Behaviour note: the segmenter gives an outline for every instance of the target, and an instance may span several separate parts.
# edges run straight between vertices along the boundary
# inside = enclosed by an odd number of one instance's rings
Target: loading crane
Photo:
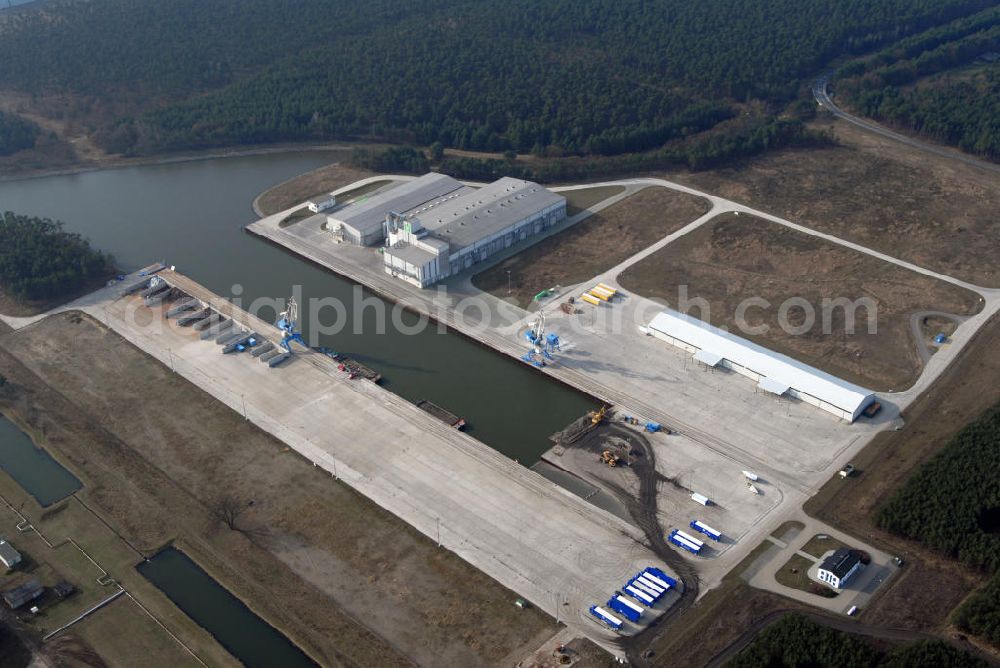
[[[536,366],[541,367],[545,365],[545,360],[554,360],[552,353],[561,350],[559,336],[554,333],[545,334],[545,313],[540,313],[538,319],[526,332],[525,336],[532,347],[521,359]]]
[[[298,306],[294,297],[290,297],[287,302],[286,310],[280,313],[277,325],[282,331],[282,337],[281,344],[289,353],[293,353],[291,346],[291,342],[298,341],[303,347],[307,347],[301,335],[296,329],[298,314]]]

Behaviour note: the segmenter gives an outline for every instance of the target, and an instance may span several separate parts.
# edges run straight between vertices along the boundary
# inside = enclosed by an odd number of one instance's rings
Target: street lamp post
[[[511,271],[506,269],[507,279],[508,296],[511,295],[512,291],[511,286]]]

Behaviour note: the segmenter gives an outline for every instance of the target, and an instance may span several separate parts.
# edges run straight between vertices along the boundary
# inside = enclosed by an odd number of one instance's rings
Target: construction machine
[[[599,411],[592,411],[589,413],[591,418],[591,424],[596,426],[603,422],[606,416],[608,410],[608,406],[604,404]]]
[[[620,462],[620,457],[609,449],[605,450],[601,453],[601,461],[605,464],[610,467],[617,467]]]

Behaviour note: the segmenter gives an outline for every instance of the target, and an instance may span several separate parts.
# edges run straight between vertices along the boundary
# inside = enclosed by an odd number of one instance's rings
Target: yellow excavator
[[[621,458],[610,450],[604,450],[601,455],[601,461],[605,464],[610,467],[614,467],[618,466]]]
[[[608,405],[603,405],[599,411],[591,411],[590,414],[591,420],[591,424],[595,426],[600,424],[605,419],[608,408]]]

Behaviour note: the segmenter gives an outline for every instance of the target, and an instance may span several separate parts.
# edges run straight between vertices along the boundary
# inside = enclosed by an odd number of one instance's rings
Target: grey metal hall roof
[[[0,539],[0,555],[6,563],[12,563],[20,559],[21,556],[17,550],[8,542],[6,540]]]
[[[409,244],[403,244],[386,249],[386,254],[416,266],[422,266],[433,260],[436,256],[432,253],[428,251]]]
[[[508,177],[504,177],[477,190],[470,188],[460,193],[458,197],[448,197],[410,211],[431,234],[448,242],[453,252],[509,227],[537,212],[554,205],[565,202],[565,198],[550,191],[536,183]]]
[[[448,194],[463,188],[462,184],[450,176],[436,173],[428,173],[418,178],[398,185],[386,191],[375,194],[364,201],[346,206],[342,209],[328,215],[328,220],[337,221],[358,231],[364,236],[381,229],[387,213],[394,212],[401,213],[414,209],[427,202],[444,197]]]

